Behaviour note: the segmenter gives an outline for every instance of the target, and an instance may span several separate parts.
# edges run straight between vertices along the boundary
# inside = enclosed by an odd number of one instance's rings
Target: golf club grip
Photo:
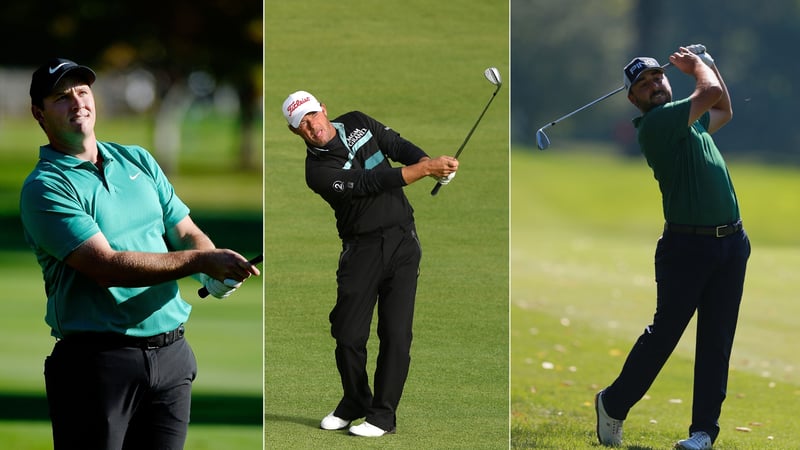
[[[262,262],[264,258],[263,253],[262,253],[248,261],[251,265],[255,265]],[[198,290],[198,296],[201,298],[206,298],[209,294],[208,289],[204,286],[199,289]]]
[[[437,183],[434,187],[431,192],[431,196],[435,196],[443,185],[441,183],[437,182]]]

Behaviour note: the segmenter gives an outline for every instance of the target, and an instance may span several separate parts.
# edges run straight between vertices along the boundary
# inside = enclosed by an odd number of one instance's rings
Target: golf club
[[[496,88],[482,112],[454,156],[457,159],[486,112],[494,99],[502,84],[501,76],[497,68],[491,67],[484,70],[484,75],[490,83],[496,86]],[[430,192],[432,196],[438,195],[437,194],[442,185],[439,181]]]
[[[548,127],[553,126],[565,119],[568,118],[581,111],[612,96],[620,91],[624,90],[624,85],[616,89],[573,111],[545,125],[537,130],[536,135],[537,146],[540,150],[544,150],[549,147],[550,143],[549,139],[543,130]],[[700,55],[699,54],[705,53],[706,49],[704,45],[700,44],[685,46],[692,53]],[[661,66],[663,70],[672,64],[669,62]]]
[[[251,265],[255,265],[263,261],[264,258],[262,253],[248,261]],[[205,286],[198,289],[198,296],[201,298],[206,298],[209,294],[209,293]]]

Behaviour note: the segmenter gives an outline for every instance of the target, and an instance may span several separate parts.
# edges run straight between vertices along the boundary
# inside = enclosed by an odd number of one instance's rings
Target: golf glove
[[[709,53],[702,53],[697,55],[707,66],[713,69],[715,64],[714,60]]]
[[[222,281],[210,277],[205,274],[201,274],[201,279],[203,285],[209,293],[209,294],[218,299],[222,299],[227,297],[243,284],[242,283],[232,279],[226,279]]]
[[[449,175],[444,177],[439,178],[438,180],[439,184],[444,185],[448,184],[455,176],[457,172],[453,172]]]
[[[694,44],[687,47],[691,52],[696,54],[708,67],[713,68],[715,64],[714,60],[711,55],[707,52],[705,47],[701,44]],[[700,49],[704,50],[699,53],[695,51]]]

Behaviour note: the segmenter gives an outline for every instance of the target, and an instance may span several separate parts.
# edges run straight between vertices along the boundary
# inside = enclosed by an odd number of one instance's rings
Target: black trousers
[[[98,450],[103,449],[182,449],[185,442],[190,414],[191,386],[196,374],[196,360],[190,345],[183,338],[163,347],[149,349],[145,346],[132,346],[113,338],[101,338],[87,339],[83,337],[74,340],[70,337],[59,341],[45,361],[45,379],[55,450],[68,449]]]
[[[603,402],[607,412],[612,418],[625,419],[632,406],[642,398],[673,351],[693,315],[697,312],[697,325],[692,412],[692,422],[688,432],[706,431],[714,441],[719,433],[718,420],[727,389],[729,364],[743,290],[747,262],[751,251],[750,241],[743,230],[726,237],[701,236],[665,231],[658,243],[655,255],[655,271],[657,286],[657,304],[653,322],[638,339],[628,356],[618,378],[604,391]]]
[[[336,361],[343,388],[343,397],[334,412],[338,417],[349,420],[365,417],[368,422],[387,431],[396,428],[396,412],[409,370],[413,314],[421,254],[421,247],[413,225],[388,229],[374,235],[351,240],[344,240],[337,273],[337,302],[330,314],[331,332],[336,341]],[[374,395],[370,388],[367,372],[367,343],[376,302],[378,311],[377,333],[380,342],[374,378]]]

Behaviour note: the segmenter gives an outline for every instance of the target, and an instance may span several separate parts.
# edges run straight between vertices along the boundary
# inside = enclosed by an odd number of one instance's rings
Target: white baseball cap
[[[311,94],[305,91],[296,91],[290,95],[283,103],[282,108],[283,114],[289,125],[296,129],[305,115],[311,112],[317,112],[322,111],[322,107],[319,101]]]

